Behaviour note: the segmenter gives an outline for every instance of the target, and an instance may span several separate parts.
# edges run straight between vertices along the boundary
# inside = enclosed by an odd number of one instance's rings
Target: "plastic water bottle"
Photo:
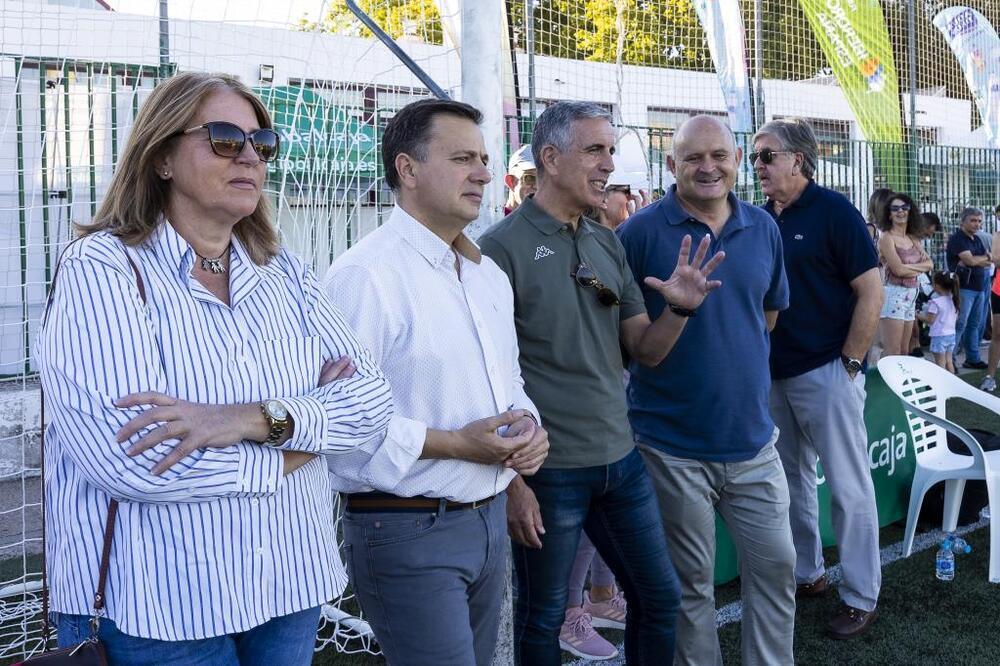
[[[953,541],[952,550],[953,554],[967,554],[971,552],[971,546],[959,536],[951,537]]]
[[[955,573],[955,555],[953,551],[953,543],[950,537],[946,537],[942,542],[936,557],[936,578],[943,581],[950,581],[954,579]]]

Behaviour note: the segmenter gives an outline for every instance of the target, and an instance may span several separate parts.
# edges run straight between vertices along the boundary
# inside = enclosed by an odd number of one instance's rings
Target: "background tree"
[[[398,39],[408,34],[418,37],[427,44],[443,44],[443,28],[439,12],[434,0],[357,0],[357,5],[394,39]],[[369,38],[373,37],[372,33],[359,22],[343,0],[332,0],[326,13],[317,21],[312,21],[305,17],[299,20],[298,28],[307,31],[319,31],[337,34]]]

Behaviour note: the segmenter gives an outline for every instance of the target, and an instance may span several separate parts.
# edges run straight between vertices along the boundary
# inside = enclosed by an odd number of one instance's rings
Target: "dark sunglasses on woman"
[[[262,162],[271,162],[278,156],[280,144],[279,135],[271,128],[261,128],[248,133],[238,126],[232,123],[223,121],[214,121],[178,132],[177,135],[185,135],[203,129],[207,130],[211,147],[214,153],[221,157],[234,158],[241,154],[248,139]]]
[[[890,205],[890,211],[894,213],[897,212],[909,211],[912,207],[908,204],[902,204],[898,205]]]

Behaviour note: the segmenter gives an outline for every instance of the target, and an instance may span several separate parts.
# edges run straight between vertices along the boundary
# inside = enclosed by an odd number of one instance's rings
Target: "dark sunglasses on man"
[[[609,307],[619,305],[620,303],[619,297],[609,288],[604,285],[597,277],[593,270],[584,263],[581,262],[575,271],[571,275],[578,284],[585,288],[593,288],[597,290],[598,301],[603,305]]]
[[[794,151],[780,150],[773,150],[770,148],[763,148],[762,150],[749,153],[748,157],[750,165],[752,165],[756,163],[759,158],[764,165],[769,165],[774,161],[775,155],[782,154],[789,154]]]
[[[207,130],[211,147],[214,153],[221,157],[234,158],[241,154],[248,139],[262,162],[271,162],[278,156],[280,144],[279,135],[271,128],[261,128],[248,133],[238,126],[232,123],[223,121],[214,121],[178,132],[177,135],[186,135],[202,129]]]
[[[629,185],[610,185],[605,188],[605,193],[615,192],[619,192],[624,194],[629,197],[631,196],[631,190]]]

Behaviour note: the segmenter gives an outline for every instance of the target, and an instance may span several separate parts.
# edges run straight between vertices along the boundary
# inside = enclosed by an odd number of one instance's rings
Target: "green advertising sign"
[[[856,117],[867,141],[881,144],[902,144],[902,131],[898,79],[888,33],[878,0],[799,0],[807,18]],[[901,145],[880,145],[872,148],[876,158],[891,187],[902,190],[908,187],[906,169],[906,148]]]
[[[884,526],[906,518],[911,484],[915,467],[914,452],[905,411],[899,400],[885,384],[877,370],[873,369],[866,374],[866,399],[864,416],[868,437],[867,447],[869,467],[874,483],[878,510],[879,526]],[[738,562],[736,550],[723,522],[717,518],[717,546],[715,576],[716,585],[726,582],[738,576]],[[817,466],[820,533],[824,547],[836,543],[830,516],[830,493],[822,467]]]
[[[281,138],[281,151],[276,165],[278,172],[275,177],[288,176],[299,182],[326,183],[333,185],[345,177],[374,179],[377,175],[377,156],[375,128],[349,113],[347,109],[335,106],[311,89],[292,86],[280,86],[272,88],[259,88],[255,91],[261,98],[271,114],[276,130]]]

